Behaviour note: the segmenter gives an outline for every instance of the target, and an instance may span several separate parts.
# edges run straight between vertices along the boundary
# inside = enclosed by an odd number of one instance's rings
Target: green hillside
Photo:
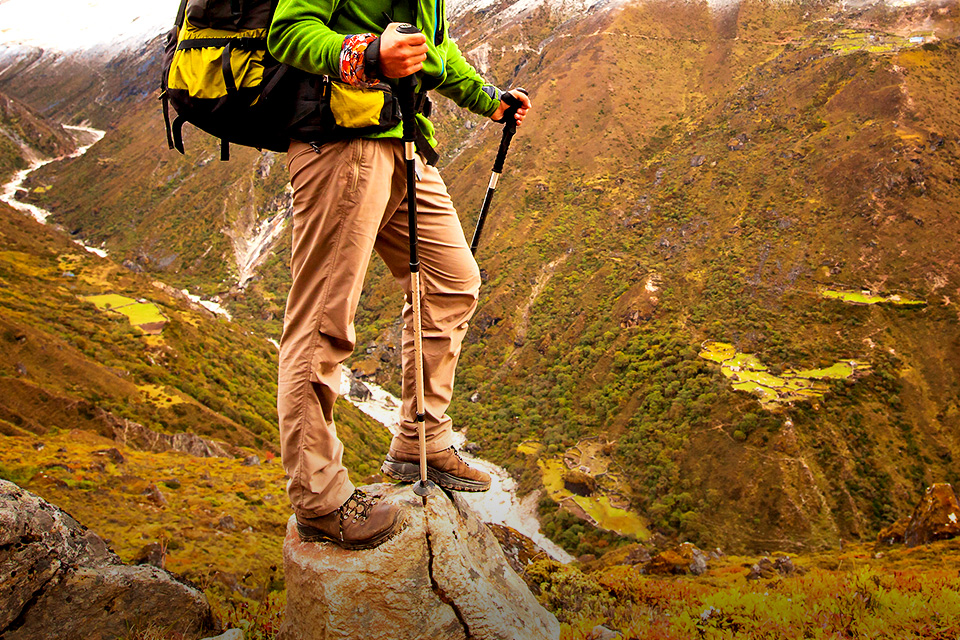
[[[479,253],[486,285],[463,355],[452,416],[483,446],[483,455],[507,466],[529,490],[558,482],[541,469],[558,469],[588,437],[602,443],[603,466],[615,476],[586,508],[544,500],[545,528],[566,543],[576,553],[596,552],[612,539],[575,523],[577,516],[603,524],[602,504],[640,515],[647,529],[736,550],[807,550],[874,535],[879,528],[910,510],[920,489],[935,481],[956,481],[960,426],[957,236],[960,76],[957,6],[841,11],[835,4],[748,2],[714,13],[704,4],[657,1],[565,21],[546,9],[492,31],[481,13],[466,15],[453,29],[462,49],[499,85],[530,88],[536,109],[515,140]],[[70,231],[106,246],[129,265],[179,287],[223,297],[246,325],[276,337],[288,280],[285,237],[245,291],[236,287],[231,234],[283,207],[283,156],[236,153],[231,163],[217,163],[213,140],[190,134],[186,158],[165,151],[156,105],[147,101],[117,120],[116,128],[83,159],[43,169],[30,183],[34,195]],[[444,177],[469,229],[481,201],[499,128],[440,105]],[[359,345],[395,343],[400,296],[382,264],[373,262],[359,316]],[[795,372],[828,371],[844,362],[852,369],[849,378],[816,377],[816,397],[761,404],[763,389],[801,385]],[[735,378],[699,353],[708,341],[723,343],[763,364]],[[925,305],[855,304],[822,295],[825,290],[923,301]],[[266,410],[249,400],[245,411],[228,417],[262,439]],[[396,389],[396,366],[380,365],[377,380]]]
[[[79,429],[112,438],[114,421],[126,419],[163,433],[191,432],[247,450],[245,455],[279,451],[276,423],[276,349],[263,337],[213,316],[172,289],[90,254],[60,234],[0,204],[0,341],[0,433],[9,436],[44,435]],[[375,470],[387,448],[388,433],[347,403],[340,403],[337,418],[342,438],[353,443],[347,463],[359,479]],[[106,299],[131,300],[133,309],[149,309],[152,315],[114,312],[94,303]]]

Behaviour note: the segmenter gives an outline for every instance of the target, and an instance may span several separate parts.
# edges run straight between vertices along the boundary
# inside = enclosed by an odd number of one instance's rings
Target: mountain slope
[[[60,430],[84,429],[113,439],[116,425],[129,420],[161,433],[193,433],[254,451],[278,452],[275,411],[277,350],[263,338],[218,319],[174,289],[129,272],[110,261],[88,253],[58,233],[0,203],[0,339],[5,346],[0,352],[0,433],[11,436],[56,434]],[[388,432],[347,403],[338,407],[337,418],[343,440],[354,443],[347,464],[361,478],[373,471],[387,448]],[[132,327],[137,315],[122,316],[122,296],[153,312],[156,318]],[[96,296],[109,296],[118,311],[95,305]]]
[[[25,169],[34,161],[40,158],[62,156],[73,150],[76,145],[72,137],[58,125],[46,120],[40,115],[22,103],[0,92],[0,182],[5,182],[17,171]]]
[[[958,12],[956,3],[846,9],[833,3],[738,3],[716,8],[704,3],[653,2],[600,8],[575,16],[543,6],[507,16],[499,5],[463,11],[453,29],[463,51],[499,85],[529,88],[537,109],[515,139],[479,253],[485,279],[482,304],[467,337],[452,414],[495,460],[507,463],[528,489],[551,483],[537,463],[556,462],[590,437],[599,439],[617,483],[613,490],[656,530],[740,549],[807,548],[867,536],[909,509],[924,484],[954,479],[960,417],[958,296],[960,277],[952,252],[958,224]],[[283,208],[284,173],[277,156],[246,153],[227,164],[217,163],[211,139],[191,135],[185,159],[165,152],[155,105],[144,103],[117,119],[116,128],[82,160],[37,172],[34,196],[68,228],[167,280],[225,296],[253,325],[276,335],[288,278],[283,234],[246,289],[236,288],[235,241]],[[444,176],[467,227],[479,208],[499,129],[439,101]],[[859,362],[857,375],[819,382],[811,400],[772,404],[733,387],[733,370],[699,355],[705,340],[729,343],[754,379]],[[373,262],[359,316],[358,341],[386,353],[397,340],[399,295],[381,263]],[[853,305],[822,296],[825,289],[919,298],[925,306]],[[395,367],[381,366],[377,376],[395,386]]]

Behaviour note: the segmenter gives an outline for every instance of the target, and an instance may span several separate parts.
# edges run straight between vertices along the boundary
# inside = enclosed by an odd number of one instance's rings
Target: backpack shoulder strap
[[[178,30],[182,27],[185,19],[185,13],[187,2],[189,0],[181,0],[176,16],[175,23],[174,23]]]

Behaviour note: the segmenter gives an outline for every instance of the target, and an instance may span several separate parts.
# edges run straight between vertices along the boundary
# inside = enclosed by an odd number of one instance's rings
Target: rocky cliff
[[[196,638],[217,627],[205,597],[199,590],[161,569],[149,565],[125,566],[101,538],[55,506],[7,481],[0,480],[0,573],[4,578],[0,585],[0,635],[6,640],[53,640],[76,639],[103,640],[126,637],[134,629],[147,627],[188,638]]]

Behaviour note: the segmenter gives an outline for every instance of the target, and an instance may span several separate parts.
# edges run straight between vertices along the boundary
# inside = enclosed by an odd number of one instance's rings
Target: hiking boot
[[[318,517],[297,516],[297,531],[302,542],[314,542],[329,541],[345,549],[354,550],[369,549],[378,546],[401,531],[405,518],[405,510],[394,504],[380,501],[379,497],[368,495],[360,489],[356,489],[342,506],[328,514]]]
[[[480,492],[489,490],[491,479],[489,475],[468,465],[453,446],[441,451],[427,454],[428,478],[444,489],[460,491]],[[419,454],[401,453],[391,450],[381,468],[381,472],[388,477],[404,482],[417,482],[420,478]]]

